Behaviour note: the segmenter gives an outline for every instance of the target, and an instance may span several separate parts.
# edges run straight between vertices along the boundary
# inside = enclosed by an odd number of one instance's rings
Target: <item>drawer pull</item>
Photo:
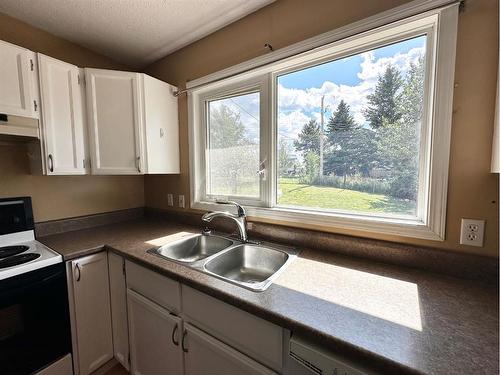
[[[176,341],[175,337],[178,330],[178,323],[176,323],[174,328],[173,329],[171,337],[172,343],[176,346],[180,345],[179,344],[179,341]]]
[[[183,352],[188,353],[188,348],[185,347],[185,339],[187,335],[187,331],[188,330],[184,329],[182,337],[182,344],[181,344]]]

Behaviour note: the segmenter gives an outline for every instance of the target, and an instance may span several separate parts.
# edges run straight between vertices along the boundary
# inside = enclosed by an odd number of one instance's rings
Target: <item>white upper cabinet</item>
[[[46,173],[50,175],[61,175],[86,174],[86,135],[84,107],[84,98],[82,90],[83,76],[79,77],[81,73],[78,67],[38,53],[39,76],[42,110],[42,140],[46,169]]]
[[[39,117],[37,88],[36,84],[35,57],[34,53],[24,48],[2,41],[0,41],[0,113],[18,116],[37,118]]]
[[[179,146],[178,103],[177,97],[173,95],[176,88],[164,82],[147,75],[142,75],[143,79],[144,99],[145,149],[145,173],[152,174],[175,174],[180,173]]]
[[[142,141],[143,137],[141,85],[141,76],[137,73],[86,68],[85,70],[91,162],[92,173],[109,175],[116,174],[124,174],[131,175],[144,173],[143,166],[143,152]]]
[[[179,173],[179,140],[177,99],[173,94],[175,87],[146,75],[138,73],[96,69],[85,69],[90,148],[93,174],[160,174]]]

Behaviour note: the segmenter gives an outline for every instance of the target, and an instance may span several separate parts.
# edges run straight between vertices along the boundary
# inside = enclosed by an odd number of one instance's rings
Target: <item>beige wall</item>
[[[25,146],[21,144],[15,145],[1,143],[0,148],[0,197],[27,195],[32,196],[34,213],[36,222],[56,219],[136,207],[144,206],[144,178],[140,176],[34,176],[30,175]],[[0,13],[0,39],[31,49],[74,64],[79,66],[120,69],[128,68],[93,52],[47,33]]]
[[[498,44],[498,0],[473,0],[468,2],[466,11],[460,14],[456,70],[457,87],[455,91],[448,203],[446,241],[440,242],[418,240],[401,237],[337,229],[332,227],[311,227],[322,230],[401,242],[432,246],[452,251],[468,252],[493,256],[498,256],[498,176],[489,173],[491,151]],[[357,0],[344,1],[340,0],[280,0],[257,12],[151,65],[145,72],[183,88],[185,82],[266,53],[264,43],[270,43],[276,49],[363,18],[405,2],[405,0],[379,0],[375,1]],[[166,193],[184,194],[189,200],[187,101],[185,96],[179,100],[179,111],[181,131],[181,174],[177,176],[145,176],[145,197],[147,206],[167,208]],[[486,241],[484,248],[474,248],[459,245],[460,221],[461,217],[486,219]]]

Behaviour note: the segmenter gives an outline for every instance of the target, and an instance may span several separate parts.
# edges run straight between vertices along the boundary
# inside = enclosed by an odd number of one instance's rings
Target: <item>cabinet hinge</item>
[[[126,270],[125,261],[123,258],[122,265],[122,271],[123,275],[126,275]]]
[[[34,71],[34,64],[33,59],[30,59],[30,67],[31,71]]]
[[[130,367],[131,361],[130,351],[128,354],[128,363]]]
[[[34,111],[37,112],[38,104],[37,106],[37,101],[35,100],[33,101],[34,107]]]

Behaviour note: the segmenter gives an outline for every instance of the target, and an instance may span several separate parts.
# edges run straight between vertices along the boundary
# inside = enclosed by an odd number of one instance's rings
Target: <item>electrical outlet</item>
[[[173,194],[167,194],[167,202],[168,206],[172,206],[174,205],[173,200]]]
[[[178,204],[180,208],[185,208],[185,204],[184,195],[179,195],[178,200]]]
[[[465,219],[463,217],[461,224],[461,229],[460,244],[479,247],[483,247],[485,220]]]

